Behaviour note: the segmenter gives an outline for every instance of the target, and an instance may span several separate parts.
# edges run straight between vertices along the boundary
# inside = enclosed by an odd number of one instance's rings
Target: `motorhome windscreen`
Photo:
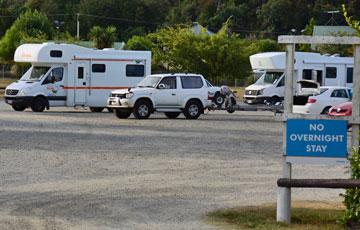
[[[26,81],[38,81],[43,78],[45,74],[49,71],[50,67],[40,66],[32,66],[23,76],[21,79],[21,80]]]
[[[146,76],[143,80],[139,82],[137,86],[140,87],[147,87],[154,88],[161,79],[161,77],[149,76],[147,78]]]
[[[255,83],[255,85],[260,85],[275,84],[277,83],[283,74],[283,72],[265,72]]]

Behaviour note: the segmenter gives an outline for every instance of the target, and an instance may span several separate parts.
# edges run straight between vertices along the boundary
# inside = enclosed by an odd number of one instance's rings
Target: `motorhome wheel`
[[[27,107],[16,105],[12,105],[12,108],[16,111],[24,111],[26,108]]]
[[[32,102],[30,108],[31,106],[32,111],[35,112],[43,112],[45,109],[47,105],[47,100],[42,97],[36,97]]]

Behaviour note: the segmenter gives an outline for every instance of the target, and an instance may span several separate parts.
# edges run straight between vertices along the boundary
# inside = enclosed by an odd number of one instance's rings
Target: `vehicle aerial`
[[[29,70],[17,81],[9,85],[5,91],[5,102],[9,104],[17,111],[22,111],[29,107],[35,112],[41,112],[51,107],[60,106],[69,106],[73,107],[78,106],[89,107],[92,112],[101,112],[106,105],[107,99],[112,90],[126,88],[134,86],[138,83],[147,75],[151,73],[151,52],[147,51],[128,51],[109,49],[97,50],[69,44],[42,43],[44,44],[26,44],[19,46],[16,50],[14,57],[15,62],[31,63]]]
[[[309,114],[327,114],[332,106],[346,102],[351,101],[352,93],[351,88],[338,86],[325,86],[319,88],[319,93],[312,96],[301,95],[299,98],[295,97],[294,100],[293,113]]]
[[[136,88],[130,88],[126,90],[117,90],[113,91],[108,99],[107,106],[114,111],[115,115],[119,118],[128,118],[133,113],[136,119],[146,119],[154,112],[164,112],[167,117],[172,119],[177,118],[182,112],[187,119],[196,119],[203,113],[205,109],[211,106],[211,101],[208,96],[209,94],[207,83],[205,79],[202,75],[194,74],[187,74],[178,73],[174,74],[162,74],[150,75],[145,78],[138,84]]]
[[[302,52],[295,52],[295,62],[294,67],[295,71],[293,80],[295,85],[296,82],[300,80],[313,80],[318,82],[322,86],[337,86],[352,87],[353,81],[353,71],[354,59],[350,57],[340,57],[337,55],[322,55],[318,53]],[[244,98],[245,102],[249,104],[269,102],[275,103],[284,99],[284,90],[285,78],[284,74],[285,68],[285,52],[269,52],[267,53],[261,53],[250,56],[250,60],[256,82],[253,84],[245,88]],[[295,87],[295,91],[294,94],[298,93],[299,89]]]
[[[352,102],[346,102],[334,106],[329,109],[329,111],[328,115],[331,116],[335,116],[339,117],[344,116],[351,116],[352,114]]]

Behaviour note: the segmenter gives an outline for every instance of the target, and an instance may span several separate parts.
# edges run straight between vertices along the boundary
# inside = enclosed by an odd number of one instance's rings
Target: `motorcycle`
[[[236,91],[233,91],[227,86],[224,85],[220,87],[220,94],[224,96],[224,101],[225,109],[226,109],[228,113],[234,113],[235,111],[235,106],[237,105],[236,98],[236,94],[235,96]]]

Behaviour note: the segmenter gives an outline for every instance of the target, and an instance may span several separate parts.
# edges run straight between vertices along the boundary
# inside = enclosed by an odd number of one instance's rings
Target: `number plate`
[[[6,103],[11,104],[13,103],[13,100],[6,100]]]

